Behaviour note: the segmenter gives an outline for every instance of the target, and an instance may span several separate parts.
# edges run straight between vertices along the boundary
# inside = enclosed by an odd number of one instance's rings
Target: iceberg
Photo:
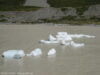
[[[81,34],[69,34],[66,32],[57,32],[56,36],[55,34],[56,37],[55,37],[51,34],[49,35],[49,39],[47,40],[40,40],[41,43],[48,44],[59,44],[67,46],[71,45],[73,47],[81,47],[85,45],[84,43],[78,44],[80,43],[75,43],[73,40],[73,38],[78,38],[76,39],[85,38],[95,38],[96,36],[89,35]]]
[[[55,41],[57,40],[53,41],[50,41],[46,40],[48,41],[44,40],[40,40],[40,43],[49,44],[58,44],[59,42],[60,41]]]
[[[34,49],[30,54],[27,54],[27,56],[38,56],[42,55],[42,50],[39,48]]]
[[[56,54],[56,50],[53,48],[48,51],[48,56],[51,56]]]
[[[95,38],[95,36],[82,34],[70,34],[69,36],[73,38]]]
[[[50,34],[48,38],[49,41],[55,41],[57,39],[52,35]]]
[[[67,42],[63,40],[63,41],[60,42],[61,45],[69,46],[70,44],[70,42]]]
[[[23,50],[8,50],[4,52],[3,51],[2,57],[6,58],[7,59],[19,59],[25,56],[25,54]]]
[[[71,41],[72,39],[68,34],[67,32],[58,32],[56,36],[57,40],[59,41],[60,40]]]
[[[75,43],[74,41],[70,41],[72,42],[70,43],[72,47],[81,47],[85,45],[84,43]]]

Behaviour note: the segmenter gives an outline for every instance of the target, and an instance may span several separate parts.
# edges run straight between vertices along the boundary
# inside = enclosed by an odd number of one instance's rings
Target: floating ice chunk
[[[45,44],[62,44],[62,45],[66,45],[67,47],[68,45],[72,45],[73,47],[81,47],[81,46],[84,46],[84,44],[79,44],[72,41],[73,40],[73,38],[78,38],[79,39],[79,38],[95,38],[95,36],[91,36],[91,35],[85,35],[85,34],[68,34],[67,32],[59,32],[57,33],[56,37],[52,36],[50,33],[49,37],[47,41],[46,40],[40,40],[41,43],[45,43]],[[71,41],[72,41],[72,42]]]
[[[66,32],[59,32],[56,34],[61,35],[63,36],[64,34],[64,36],[69,34]]]
[[[58,32],[56,36],[57,40],[62,40],[69,41],[73,39],[66,33],[68,32]]]
[[[44,43],[46,41],[44,40],[40,40],[39,43]]]
[[[89,38],[95,38],[95,36],[88,35],[80,34],[70,34],[69,36],[73,38],[84,38],[82,37]]]
[[[61,45],[69,46],[70,44],[70,42],[67,42],[63,40],[62,42],[61,40]]]
[[[58,41],[50,41],[40,40],[41,43],[48,44],[58,44],[60,42]]]
[[[24,55],[25,57],[25,54],[23,50],[10,50],[3,52],[2,56],[7,59],[19,59],[23,57]]]
[[[58,41],[63,40],[67,41],[71,41],[72,39],[69,35],[62,37],[58,35],[56,35]]]
[[[95,36],[88,35],[84,35],[84,37],[89,38],[95,38]]]
[[[49,50],[48,55],[48,56],[55,55],[56,54],[56,50],[53,48]]]
[[[73,39],[68,35],[63,39],[66,41],[71,41]]]
[[[80,43],[76,43],[73,41],[71,41],[71,46],[76,47],[81,47],[85,45],[84,43],[78,44]]]
[[[39,48],[37,48],[34,50],[29,54],[26,55],[28,56],[40,56],[42,54],[42,50]]]
[[[57,39],[52,35],[50,34],[48,38],[49,41],[55,41]]]
[[[56,36],[58,38],[64,38],[68,36],[66,32],[58,32]]]

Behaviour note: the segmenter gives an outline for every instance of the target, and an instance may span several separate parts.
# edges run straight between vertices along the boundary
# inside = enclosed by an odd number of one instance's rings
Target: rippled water
[[[37,48],[41,48],[43,52],[42,56],[38,57],[26,57],[26,56],[22,59],[17,60],[15,59],[10,60],[4,59],[0,56],[0,75],[99,75],[100,73],[100,34],[100,27],[88,26],[57,26],[39,25],[1,25],[0,28],[0,55],[5,51],[11,49],[22,49],[27,53],[31,52],[33,49]],[[81,39],[74,39],[74,41],[81,43],[85,43],[85,46],[80,48],[76,48],[58,45],[51,45],[41,44],[40,45],[39,40],[43,39],[47,39],[47,38],[50,33],[55,35],[55,34],[60,31],[67,32],[73,34],[87,34],[96,36],[96,38],[92,39],[85,38]],[[56,56],[49,57],[48,58],[47,53],[51,48],[55,48],[57,51],[57,52]]]

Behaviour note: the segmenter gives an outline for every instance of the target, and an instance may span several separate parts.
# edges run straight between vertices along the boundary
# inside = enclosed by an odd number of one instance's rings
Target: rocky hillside
[[[26,6],[32,6],[45,7],[49,7],[49,3],[48,5],[47,0],[26,0],[25,4],[23,5]]]
[[[26,0],[26,2],[21,2],[17,3],[19,4],[19,7],[18,5],[16,9],[16,5],[14,9],[14,6],[10,6],[10,9],[9,9],[5,8],[8,9],[5,11],[3,10],[4,8],[1,9],[4,11],[0,11],[0,22],[21,23],[30,23],[45,22],[57,22],[66,21],[66,22],[71,20],[76,21],[83,20],[81,21],[87,20],[85,21],[90,20],[94,20],[99,22],[100,20],[100,5],[98,3],[100,2],[97,0],[97,2],[94,2],[95,5],[93,5],[93,2],[95,0],[91,0],[92,2],[91,1],[89,6],[89,2],[81,0],[79,5],[77,4],[75,4],[73,5],[73,3],[76,3],[74,2],[78,3],[77,2],[77,0],[69,0],[69,2],[70,4],[70,6],[65,2],[68,1],[68,0],[62,0],[61,3],[59,1],[61,0],[56,0],[57,1],[54,0],[54,4],[55,3],[58,1],[58,2],[58,3],[53,5],[53,0],[49,1],[51,0]],[[43,7],[42,8],[38,8],[33,6]],[[83,6],[79,6],[81,5],[82,5],[83,2]],[[13,9],[12,11],[11,9],[12,7]],[[4,1],[2,0],[0,0],[0,1]],[[71,3],[72,1],[72,3],[71,5],[70,1]],[[14,0],[17,1],[19,0]],[[48,6],[50,5],[51,7]],[[48,5],[47,3],[48,1]],[[8,3],[7,5],[9,5]],[[20,12],[19,10],[20,8]],[[62,3],[63,2],[63,5]],[[86,3],[88,4],[85,4]],[[66,4],[68,5],[65,5]]]

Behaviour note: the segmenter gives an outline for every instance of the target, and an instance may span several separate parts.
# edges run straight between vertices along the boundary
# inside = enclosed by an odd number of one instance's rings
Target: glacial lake
[[[100,75],[100,27],[94,26],[65,26],[67,25],[62,26],[44,25],[43,24],[39,25],[38,24],[36,25],[0,25],[0,75]],[[84,43],[85,43],[85,47],[75,48],[69,46],[55,45],[57,44],[52,45],[46,44],[41,44],[40,45],[39,40],[45,39],[43,40],[47,39],[48,35],[51,34],[55,35],[58,32],[67,32],[71,34],[86,34],[96,36],[96,38],[92,38],[90,39],[88,38],[74,39],[75,42]],[[1,57],[2,53],[7,50],[20,49],[21,49],[25,51],[25,53],[30,53],[31,51],[35,49],[36,48],[41,48],[43,53],[41,56],[37,57],[28,57],[26,56],[21,59],[14,59],[8,60]],[[56,56],[50,56],[52,57],[47,56],[47,52],[52,48],[55,48],[57,52],[56,51]]]

